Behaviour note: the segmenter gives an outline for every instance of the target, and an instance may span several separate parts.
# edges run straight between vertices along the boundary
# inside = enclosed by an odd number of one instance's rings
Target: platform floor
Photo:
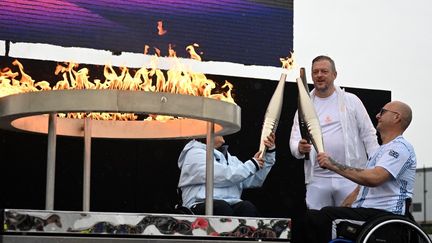
[[[192,239],[181,239],[177,238],[169,239],[160,239],[130,238],[88,237],[73,237],[51,236],[43,236],[9,235],[0,235],[0,242],[3,243],[139,243],[204,243],[255,243],[260,242],[254,239],[248,240],[243,239],[239,240],[231,240],[223,239],[225,240],[215,239],[200,239],[196,238]],[[283,240],[271,241],[265,240],[266,243],[272,243],[289,242],[291,241]]]
[[[13,242],[19,243],[36,242],[46,243],[57,242],[65,243],[74,242],[105,242],[109,243],[132,242],[146,242],[151,243],[162,242],[167,243],[182,242],[186,243],[193,242],[257,242],[261,241],[270,242],[289,242],[291,233],[291,220],[287,218],[261,218],[245,217],[168,214],[128,213],[102,212],[88,212],[16,209],[4,209],[1,214],[3,226],[0,232],[0,243]]]

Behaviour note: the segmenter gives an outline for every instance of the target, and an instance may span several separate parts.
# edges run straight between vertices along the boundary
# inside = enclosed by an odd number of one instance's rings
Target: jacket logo
[[[327,124],[331,123],[333,119],[332,120],[331,116],[326,116],[324,120],[325,123]]]
[[[389,155],[397,159],[399,157],[399,153],[393,150],[390,150],[389,153]]]

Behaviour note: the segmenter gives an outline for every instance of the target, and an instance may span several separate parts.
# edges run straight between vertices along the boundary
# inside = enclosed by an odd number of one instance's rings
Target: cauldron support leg
[[[91,170],[91,129],[92,121],[90,117],[86,117],[84,120],[84,162],[83,183],[83,211],[90,211],[90,192]]]
[[[54,199],[55,179],[55,175],[56,153],[56,144],[57,122],[57,113],[50,113],[48,123],[48,137],[47,160],[47,164],[46,187],[46,193],[45,210],[54,210]]]
[[[213,215],[213,198],[214,176],[214,156],[213,152],[214,148],[214,122],[209,122],[207,123],[206,152],[206,191],[205,210],[205,214],[208,215]]]

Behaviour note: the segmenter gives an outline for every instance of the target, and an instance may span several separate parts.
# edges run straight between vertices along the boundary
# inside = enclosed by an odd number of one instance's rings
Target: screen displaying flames
[[[127,67],[114,67],[109,64],[105,65],[103,69],[103,79],[97,78],[92,78],[89,69],[73,62],[65,63],[59,63],[53,72],[59,78],[56,82],[41,81],[37,81],[27,74],[23,65],[17,60],[13,61],[11,67],[3,67],[0,71],[0,97],[22,93],[52,90],[111,89],[136,91],[151,92],[163,92],[188,95],[199,96],[215,99],[235,104],[232,94],[233,85],[227,81],[222,85],[218,85],[215,81],[209,79],[202,73],[193,72],[186,66],[182,64],[180,59],[176,57],[176,52],[169,46],[169,56],[172,62],[170,70],[162,71],[157,67],[158,61],[158,56],[156,55],[152,58],[149,68],[143,67],[137,70],[128,69]],[[69,113],[67,114],[59,114],[60,117],[75,118],[79,118],[90,117],[97,120],[135,120],[139,119],[137,114],[131,113]],[[201,57],[196,52],[197,43],[186,48],[192,59],[201,60]],[[162,121],[176,118],[170,116],[154,115],[151,114],[144,118],[146,120],[157,120]]]
[[[279,66],[278,58],[293,50],[293,19],[294,13],[293,0],[222,0],[218,1],[200,0],[153,1],[81,0],[1,0],[0,5],[2,12],[0,16],[0,39],[17,43],[45,43],[65,47],[79,47],[116,52],[123,52],[142,53],[143,47],[148,46],[151,55],[155,48],[166,54],[169,43],[174,43],[181,48],[195,42],[206,48],[206,60],[229,62],[251,65]],[[186,57],[187,51],[178,49],[178,54]]]

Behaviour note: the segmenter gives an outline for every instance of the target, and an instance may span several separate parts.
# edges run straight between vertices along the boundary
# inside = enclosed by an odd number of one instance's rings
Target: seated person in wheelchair
[[[320,210],[307,210],[304,216],[293,221],[293,242],[317,242],[321,243],[327,242],[337,237],[332,224],[339,220],[368,221],[380,215],[395,214],[404,216],[406,199],[412,197],[415,180],[416,162],[416,157],[413,147],[402,135],[409,125],[412,119],[412,111],[408,105],[399,101],[394,101],[386,104],[376,116],[378,121],[377,128],[382,140],[382,144],[369,159],[366,168],[354,168],[335,161],[325,153],[318,153],[317,159],[320,166],[335,172],[351,180],[359,185],[347,198],[340,207],[325,207]]]
[[[259,216],[258,210],[251,202],[242,200],[241,195],[244,188],[260,187],[264,183],[265,179],[275,162],[275,136],[272,132],[264,142],[267,149],[265,156],[261,158],[261,151],[258,151],[251,159],[244,162],[240,161],[237,157],[230,154],[227,150],[223,136],[215,136],[214,141],[214,188],[213,215],[236,216]],[[183,206],[190,209],[194,214],[205,215],[205,209],[206,147],[205,141],[199,140],[193,140],[186,144],[179,157],[178,161],[178,165],[181,171],[178,186],[181,190]]]

